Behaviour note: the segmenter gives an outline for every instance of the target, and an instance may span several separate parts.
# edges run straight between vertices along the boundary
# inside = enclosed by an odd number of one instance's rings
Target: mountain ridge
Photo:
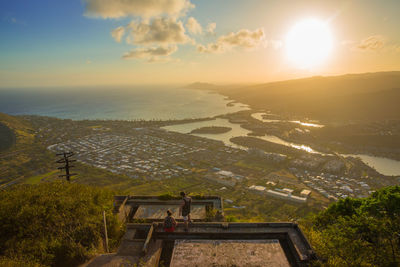
[[[400,119],[400,107],[395,100],[400,98],[400,71],[395,71],[391,72],[378,72],[372,73],[350,74],[335,76],[317,76],[292,80],[274,82],[242,87],[216,86],[212,89],[241,103],[249,105],[254,109],[268,110],[284,114],[307,117],[324,121],[338,121],[361,120],[370,121],[394,119]]]

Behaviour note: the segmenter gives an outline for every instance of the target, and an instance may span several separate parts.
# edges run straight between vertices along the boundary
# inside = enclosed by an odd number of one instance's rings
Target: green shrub
[[[29,267],[46,267],[34,261],[27,260],[18,258],[14,258],[0,257],[0,266],[5,267],[22,267],[20,266]]]
[[[16,259],[22,258],[27,261],[49,266],[73,266],[83,262],[96,253],[103,251],[103,222],[102,211],[106,211],[109,244],[112,249],[116,247],[122,233],[122,226],[112,213],[112,203],[115,192],[100,188],[64,182],[54,182],[35,185],[20,185],[0,194],[0,254],[3,258]]]
[[[158,196],[158,199],[161,200],[174,200],[182,198],[177,196],[176,196],[168,192],[169,193],[162,194]]]
[[[216,217],[217,210],[212,208],[208,206],[206,206],[206,220],[207,222],[211,222],[215,220],[215,215]]]
[[[348,198],[332,204],[324,211],[310,219],[306,225],[306,232],[310,241],[316,250],[318,255],[325,261],[323,266],[400,266],[400,186],[383,188],[367,198],[361,199],[356,199]]]
[[[230,215],[226,216],[225,217],[225,221],[228,222],[238,222],[239,220],[238,221],[237,217]]]

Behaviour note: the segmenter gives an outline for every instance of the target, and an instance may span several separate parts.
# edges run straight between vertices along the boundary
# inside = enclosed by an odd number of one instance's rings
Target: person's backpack
[[[173,221],[172,217],[169,216],[165,218],[164,225],[165,228],[169,228],[173,227]]]

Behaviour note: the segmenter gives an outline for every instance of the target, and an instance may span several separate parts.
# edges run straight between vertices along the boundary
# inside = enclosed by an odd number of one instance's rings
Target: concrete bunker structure
[[[173,216],[179,221],[183,221],[179,214],[179,208],[181,204],[181,200],[179,197],[161,196],[131,196],[114,196],[114,213],[118,215],[119,219],[126,222],[144,222],[148,223],[153,222],[162,222],[166,216],[166,212],[169,208],[173,212]],[[223,221],[223,202],[221,198],[217,196],[192,196],[192,205],[191,214],[192,220],[196,222],[205,221]]]
[[[120,215],[122,213],[126,220],[126,232],[116,253],[106,254],[98,256],[85,265],[91,267],[96,266],[145,266],[150,267],[163,266],[167,267],[196,266],[231,266],[244,267],[267,266],[308,266],[316,256],[312,248],[296,223],[283,222],[277,223],[244,223],[218,222],[207,222],[202,217],[190,225],[189,231],[185,231],[183,224],[178,224],[175,232],[169,233],[165,232],[160,218],[156,217],[157,211],[148,213],[146,220],[153,222],[140,223],[132,222],[137,220],[134,215],[142,215],[141,207],[151,205],[155,209],[159,206],[163,209],[169,205],[176,205],[176,200],[165,200],[165,204],[160,204],[160,199],[156,197],[116,197],[115,211]],[[205,197],[195,204],[213,205],[214,210],[218,207],[222,210],[222,199],[218,197]]]

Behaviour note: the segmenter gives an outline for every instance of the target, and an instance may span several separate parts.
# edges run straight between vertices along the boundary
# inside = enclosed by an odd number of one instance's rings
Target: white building
[[[294,196],[290,193],[279,192],[271,190],[267,190],[266,193],[268,195],[279,198],[296,202],[301,203],[305,203],[307,200],[307,198],[300,197],[298,196]]]
[[[312,191],[308,190],[305,189],[301,191],[300,195],[303,197],[307,197],[312,193],[310,192]]]
[[[266,189],[267,188],[263,186],[259,186],[253,185],[249,187],[250,190],[254,190],[260,192],[264,192]]]

